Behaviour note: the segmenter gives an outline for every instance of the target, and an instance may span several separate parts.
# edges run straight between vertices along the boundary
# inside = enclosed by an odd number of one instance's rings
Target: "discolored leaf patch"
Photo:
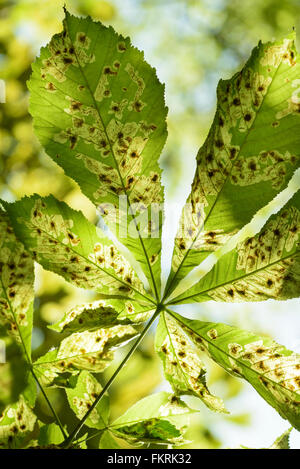
[[[247,331],[220,323],[214,323],[191,320],[172,312],[173,316],[181,323],[184,330],[195,344],[204,348],[213,360],[235,376],[246,379],[267,402],[277,410],[282,417],[288,420],[298,431],[300,427],[300,355],[289,350],[273,341],[269,337],[259,336]]]
[[[93,373],[103,372],[105,368],[110,365],[114,357],[113,350],[119,346],[123,345],[136,336],[137,332],[131,325],[118,325],[102,329],[98,329],[95,331],[76,332],[63,339],[58,348],[50,351],[46,354],[38,359],[34,364],[34,369],[43,384],[50,385],[59,375],[67,373],[76,374],[81,370],[87,370]]]
[[[154,394],[141,400],[134,405],[110,425],[110,430],[117,436],[125,439],[132,443],[138,441],[151,443],[164,443],[177,444],[183,441],[183,437],[188,425],[188,415],[194,412],[180,399],[165,392]]]
[[[187,303],[211,300],[229,302],[262,301],[269,299],[284,300],[300,297],[300,246],[299,242],[300,232],[300,193],[298,192],[277,214],[273,215],[257,235],[248,238],[231,251],[223,256],[208,274],[201,279],[197,284],[175,299],[175,303]]]
[[[57,200],[52,196],[44,198],[35,195],[29,198],[25,197],[20,201],[13,204],[4,203],[17,234],[33,257],[38,262],[45,268],[57,273],[73,284],[78,287],[92,289],[104,293],[117,294],[125,297],[137,295],[143,299],[147,299],[142,283],[138,278],[129,263],[104,234],[93,225],[86,220],[82,213],[72,209],[64,203]]]
[[[58,323],[48,327],[59,332],[78,332],[86,330],[92,330],[111,326],[119,324],[125,324],[142,322],[149,318],[149,308],[143,307],[137,303],[128,301],[124,303],[119,300],[109,299],[111,300],[99,300],[92,303],[81,305],[71,309]]]
[[[30,111],[34,119],[35,131],[46,151],[64,170],[66,174],[78,182],[83,192],[97,207],[101,204],[100,212],[110,228],[132,252],[141,265],[153,289],[157,294],[160,286],[160,261],[162,216],[149,228],[147,222],[142,229],[134,221],[136,209],[143,212],[149,205],[163,203],[163,190],[161,184],[161,170],[158,164],[158,159],[165,142],[167,134],[165,121],[167,110],[164,103],[164,86],[159,82],[154,69],[145,62],[143,53],[131,45],[129,38],[125,38],[100,23],[93,22],[90,18],[77,18],[66,12],[62,32],[54,36],[47,47],[42,48],[40,56],[33,65],[33,72],[28,85],[31,93],[30,102]],[[118,200],[119,195],[128,197],[129,206],[127,222],[123,220],[124,212]],[[117,214],[116,219],[112,219],[111,212],[112,206]]]
[[[32,309],[31,305],[34,296],[33,285],[34,277],[33,262],[31,256],[25,249],[22,243],[18,241],[13,230],[12,225],[7,214],[0,209],[0,325],[4,327],[9,335],[20,345],[26,348],[27,355],[30,356],[31,350],[32,314]]]
[[[80,420],[91,407],[97,397],[101,393],[102,388],[96,378],[87,371],[82,371],[76,378],[76,384],[71,388],[66,389],[67,398],[71,408]],[[103,429],[108,426],[109,408],[109,397],[105,394],[100,402],[90,414],[85,424],[89,427],[99,429]]]
[[[241,71],[237,73],[229,80],[220,80],[217,91],[217,107],[215,117],[207,138],[197,156],[197,167],[187,205],[183,211],[173,253],[172,268],[167,287],[168,293],[195,267],[201,263],[209,254],[225,244],[236,232],[249,222],[255,213],[285,188],[294,171],[299,167],[300,123],[299,101],[297,88],[300,72],[299,57],[295,48],[295,34],[287,38],[273,43],[259,44],[253,51],[251,57]]]
[[[7,407],[2,414],[0,418],[0,448],[7,449],[11,448],[12,449],[22,447],[28,437],[33,430],[36,421],[36,417],[29,406],[27,404],[23,396],[21,396],[19,401],[16,403]]]
[[[155,345],[157,352],[162,360],[164,368],[164,374],[166,378],[170,383],[174,391],[178,395],[190,394],[198,397],[212,410],[220,412],[227,412],[221,399],[214,396],[209,392],[206,383],[206,369],[200,358],[196,347],[191,343],[189,338],[182,329],[177,321],[168,314],[163,312],[160,317],[160,321],[157,329]]]

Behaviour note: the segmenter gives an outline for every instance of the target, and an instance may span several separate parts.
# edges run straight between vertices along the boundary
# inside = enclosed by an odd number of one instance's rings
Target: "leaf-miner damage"
[[[100,300],[87,304],[79,305],[67,312],[63,318],[57,323],[49,327],[52,329],[61,332],[79,332],[85,330],[90,330],[108,327],[118,324],[135,323],[146,321],[151,316],[151,312],[154,309],[149,310],[149,307],[143,307],[137,303],[128,301],[127,302],[112,299],[108,300]]]
[[[135,209],[148,212],[164,200],[158,159],[166,138],[166,108],[164,102],[164,86],[160,84],[153,69],[144,61],[143,54],[113,30],[91,20],[75,18],[66,12],[63,32],[54,36],[35,63],[29,85],[31,93],[30,109],[36,133],[47,152],[80,186],[84,194],[98,207],[105,222],[140,263],[153,291],[148,293],[130,264],[108,237],[85,219],[83,215],[51,196],[44,198],[35,195],[12,204],[3,203],[17,237],[13,233],[6,214],[0,211],[0,324],[7,327],[12,338],[22,342],[30,357],[32,310],[33,260],[79,287],[96,290],[102,299],[72,308],[52,329],[65,333],[60,344],[32,364],[33,375],[44,385],[65,388],[70,405],[81,422],[93,428],[104,429],[129,442],[176,444],[183,442],[182,436],[188,425],[186,416],[193,412],[178,396],[187,394],[198,396],[211,410],[226,411],[221,400],[210,394],[206,384],[206,371],[198,353],[204,352],[231,374],[246,379],[262,397],[296,428],[300,430],[300,357],[272,340],[223,324],[189,320],[167,309],[164,301],[181,280],[210,253],[222,246],[286,185],[299,164],[300,127],[299,66],[293,35],[281,41],[257,45],[245,67],[230,80],[220,81],[217,91],[217,108],[213,125],[197,157],[197,168],[188,202],[189,211],[182,213],[180,230],[176,239],[171,272],[164,297],[160,302],[160,263],[162,216],[146,224],[146,230],[134,219]],[[292,298],[300,294],[299,234],[300,230],[299,197],[295,196],[279,213],[271,217],[259,234],[244,241],[224,256],[202,280],[171,302],[175,303],[210,300],[223,301],[251,301]],[[108,398],[92,373],[102,372],[112,361],[115,349],[137,336],[134,324],[152,318],[107,385],[106,391],[159,313],[160,319],[156,336],[156,349],[163,362],[164,372],[175,394],[159,393],[141,400],[110,425]],[[26,436],[34,429],[36,420],[26,400],[19,393],[10,409],[6,408],[0,417],[0,445],[9,445]],[[129,211],[125,226],[134,230],[123,235],[124,207],[119,206],[119,196],[129,197]],[[143,238],[144,231],[159,236]],[[96,402],[93,412],[86,414]],[[23,241],[27,253],[17,238]]]
[[[147,297],[142,284],[129,263],[104,234],[92,224],[87,221],[81,212],[73,210],[64,203],[57,200],[52,196],[44,198],[35,195],[29,198],[25,198],[14,204],[4,204],[13,221],[14,228],[35,260],[39,262],[45,268],[57,273],[78,287],[92,289],[122,296],[138,296],[147,301]]]
[[[76,378],[76,384],[72,387],[66,389],[67,398],[71,407],[80,420],[85,414],[90,409],[98,395],[100,394],[102,387],[95,377],[87,371],[82,371]],[[93,428],[102,429],[108,426],[109,406],[109,399],[107,395],[105,395],[97,406],[93,410],[86,421],[86,426]]]
[[[300,193],[298,192],[278,213],[272,216],[258,234],[240,243],[231,251],[224,255],[212,269],[199,282],[172,301],[176,303],[187,303],[211,300],[229,302],[262,301],[269,299],[284,300],[298,297],[300,293],[300,254],[299,250],[300,222]]]
[[[18,402],[12,405],[8,406],[0,417],[0,448],[14,448],[20,446],[27,436],[29,434],[33,431],[36,420],[36,416],[26,402],[23,396],[21,396]]]
[[[34,276],[33,263],[31,256],[25,249],[22,243],[17,240],[7,214],[0,210],[0,325],[6,328],[9,335],[15,339],[18,344],[23,344],[30,357],[31,343],[32,315],[31,305],[34,296],[33,287]]]
[[[205,322],[195,320],[191,320],[172,312],[172,316],[181,323],[183,329],[193,342],[207,351],[208,355],[228,372],[238,377],[246,379],[267,402],[276,409],[283,418],[288,419],[295,428],[300,429],[300,355],[289,350],[278,344],[268,337],[257,335],[225,324]]]
[[[164,368],[164,374],[166,378],[170,383],[175,393],[178,395],[190,394],[198,397],[212,410],[220,412],[227,412],[222,401],[222,400],[212,395],[209,391],[206,384],[206,369],[200,358],[196,348],[182,329],[177,321],[168,314],[164,312],[161,313],[160,322],[157,329],[155,342],[156,350],[162,360]]]
[[[284,188],[294,171],[299,165],[300,126],[299,89],[299,73],[300,67],[294,43],[294,33],[290,38],[274,43],[260,44],[253,51],[251,57],[242,70],[234,75],[232,79],[220,81],[217,91],[217,108],[213,124],[205,142],[197,155],[197,166],[191,193],[187,201],[191,209],[188,218],[183,211],[173,254],[172,269],[168,282],[168,292],[210,253],[225,244],[231,236],[246,224],[259,209],[270,201],[278,192]]]
[[[47,152],[80,186],[83,192],[96,205],[112,204],[116,211],[116,219],[111,220],[109,209],[101,212],[104,219],[114,233],[120,236],[118,195],[127,195],[129,203],[128,226],[134,219],[134,203],[142,210],[150,204],[163,202],[163,190],[161,184],[161,170],[158,164],[158,159],[166,139],[166,108],[164,102],[164,87],[159,83],[154,70],[144,61],[143,54],[131,45],[129,39],[116,34],[113,30],[89,19],[79,19],[66,12],[63,32],[54,36],[46,48],[42,48],[40,56],[33,66],[33,73],[29,83],[31,94],[30,111],[34,118],[35,131]],[[157,295],[159,290],[160,262],[150,262],[159,260],[161,248],[160,238],[162,219],[155,228],[159,234],[157,238],[150,237],[151,229],[143,240],[137,224],[132,225],[136,237],[129,233],[120,241],[133,251]],[[46,111],[41,114],[41,106]]]
[[[187,428],[189,421],[189,414],[194,413],[186,404],[177,397],[166,392],[161,392],[149,396],[139,401],[130,408],[120,417],[110,425],[110,430],[117,436],[126,439],[131,443],[141,441],[149,443],[166,443],[173,444],[184,443],[183,435]]]
[[[34,369],[42,384],[49,385],[53,382],[58,375],[64,373],[77,374],[81,370],[87,370],[94,373],[102,372],[106,367],[110,365],[114,357],[113,349],[125,344],[137,335],[137,331],[130,325],[118,325],[110,327],[93,330],[86,330],[82,332],[76,332],[63,339],[58,348],[51,350],[46,354],[38,359],[34,364]]]

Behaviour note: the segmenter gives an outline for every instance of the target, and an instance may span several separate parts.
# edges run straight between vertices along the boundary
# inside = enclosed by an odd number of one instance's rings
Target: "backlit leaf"
[[[104,431],[101,437],[99,448],[102,449],[121,449],[120,445],[118,443],[114,437],[109,431]]]
[[[27,358],[31,355],[32,312],[32,304],[34,295],[33,286],[34,277],[33,262],[29,254],[25,250],[23,245],[16,238],[7,214],[0,210],[0,326],[3,326],[11,337],[26,350]]]
[[[22,348],[10,337],[5,337],[0,335],[0,346],[4,348],[5,354],[4,361],[0,360],[0,414],[6,406],[17,401],[21,393],[23,392],[27,385],[29,371],[29,367],[24,355]]]
[[[209,254],[227,242],[230,237],[250,221],[255,213],[273,199],[275,195],[285,188],[295,169],[299,167],[300,143],[299,83],[300,71],[299,57],[295,48],[293,33],[289,38],[271,43],[259,44],[242,70],[234,75],[230,80],[220,80],[217,91],[217,108],[214,120],[208,136],[197,157],[197,166],[191,193],[187,200],[187,205],[183,211],[173,253],[172,269],[168,282],[169,291]]]
[[[259,336],[247,331],[221,323],[204,322],[196,320],[190,320],[172,312],[173,316],[182,324],[185,331],[198,347],[209,354],[211,358],[228,371],[238,377],[246,379],[267,402],[277,410],[282,417],[288,420],[296,429],[300,430],[300,355],[293,352],[278,344],[268,337],[264,336]]]
[[[31,343],[34,289],[33,291],[34,273],[33,262],[29,254],[25,251],[24,247],[16,238],[7,214],[0,209],[0,349],[0,413],[8,405],[17,402],[22,392],[26,392],[26,400],[33,403],[35,399],[35,391],[29,373],[29,363],[31,355]]]
[[[101,386],[95,377],[86,371],[82,371],[76,378],[76,385],[72,388],[65,389],[70,406],[80,420],[90,408],[102,389]],[[99,429],[107,428],[109,415],[109,399],[108,395],[104,395],[93,411],[91,413],[85,423],[89,427]]]
[[[268,449],[290,449],[289,441],[290,435],[292,429],[290,428],[277,438],[270,448]]]
[[[50,445],[58,445],[63,442],[64,438],[64,437],[59,426],[54,423],[50,423],[52,424],[47,424],[41,425],[39,431],[38,444],[42,447],[44,447]]]
[[[121,416],[110,425],[110,430],[118,436],[132,442],[139,441],[146,442],[169,443],[173,444],[182,442],[184,434],[187,428],[189,422],[188,415],[196,411],[191,410],[183,401],[169,393],[161,392],[147,397],[136,403]]]
[[[74,210],[64,203],[57,200],[52,196],[44,198],[35,195],[12,204],[5,204],[17,236],[31,253],[36,261],[40,263],[44,268],[60,274],[67,280],[78,287],[92,289],[106,293],[128,296],[138,296],[145,301],[145,292],[141,282],[126,259],[119,252],[109,239],[98,229],[86,220],[82,213]]]
[[[136,322],[146,321],[149,317],[149,308],[142,307],[136,303],[128,301],[112,300],[99,300],[92,303],[77,306],[66,313],[64,317],[57,323],[48,327],[59,332],[77,332],[86,330],[90,330],[102,328],[122,323]]]
[[[48,46],[43,48],[33,67],[33,73],[28,85],[31,93],[30,111],[34,119],[35,131],[46,151],[80,186],[83,192],[97,206],[101,204],[100,211],[109,227],[132,252],[140,263],[154,290],[158,295],[160,282],[161,221],[158,216],[150,228],[148,221],[138,228],[133,216],[138,208],[146,217],[149,211],[141,209],[153,203],[152,209],[159,215],[157,207],[163,200],[163,190],[160,182],[161,176],[158,160],[167,136],[165,121],[167,110],[164,104],[164,87],[159,83],[154,70],[144,60],[143,54],[131,45],[129,38],[125,38],[100,23],[93,22],[90,18],[77,18],[66,12],[62,32],[54,36]],[[128,221],[124,221],[125,212],[119,205],[119,196],[128,197],[129,204]],[[116,224],[112,213],[112,207],[117,217]]]
[[[0,419],[0,448],[18,448],[22,446],[34,428],[36,418],[31,409],[27,404],[24,398],[21,396],[18,402],[6,407]]]
[[[168,314],[164,312],[161,314],[159,323],[156,334],[156,339],[155,344],[157,353],[161,357],[164,368],[164,374],[166,378],[170,383],[175,393],[179,395],[190,394],[201,398],[206,405],[212,410],[220,412],[226,412],[222,400],[212,395],[209,391],[206,384],[206,369],[200,358],[196,348],[190,341],[178,322]]]
[[[50,385],[57,376],[63,373],[78,373],[79,370],[86,370],[96,373],[102,372],[106,367],[110,365],[114,357],[113,350],[119,346],[123,345],[136,336],[137,332],[131,325],[118,325],[108,328],[74,333],[64,339],[58,348],[50,351],[34,363],[34,369],[43,384]]]
[[[198,283],[171,302],[178,303],[190,303],[210,300],[230,302],[261,301],[269,299],[282,300],[300,297],[300,246],[299,242],[300,230],[300,190],[294,196],[282,209],[278,214],[272,216],[262,229],[256,236],[248,238],[231,251],[223,256],[212,269]]]

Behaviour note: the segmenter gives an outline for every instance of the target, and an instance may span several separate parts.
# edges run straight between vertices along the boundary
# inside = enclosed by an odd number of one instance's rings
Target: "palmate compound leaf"
[[[41,384],[48,386],[52,384],[65,386],[69,384],[66,374],[77,374],[81,370],[87,370],[93,373],[103,372],[105,368],[110,365],[114,357],[113,350],[120,346],[124,345],[137,335],[137,331],[130,325],[117,325],[115,326],[94,330],[87,330],[83,332],[76,332],[63,339],[58,348],[51,350],[34,363],[34,371],[40,380]],[[63,381],[59,380],[60,375],[63,375]]]
[[[300,98],[299,94],[300,72],[299,56],[296,52],[293,33],[289,38],[277,42],[257,45],[243,69],[229,80],[220,80],[217,91],[217,109],[212,126],[205,142],[197,156],[197,166],[191,192],[181,216],[180,225],[176,238],[172,262],[172,268],[167,285],[167,296],[186,275],[203,261],[205,257],[227,242],[231,236],[249,222],[255,213],[273,199],[275,195],[285,188],[295,169],[299,167],[300,143]]]
[[[95,377],[87,371],[82,371],[76,378],[76,382],[74,383],[74,387],[66,388],[67,397],[71,408],[75,413],[79,420],[83,418],[83,417],[90,408],[101,391],[102,387]],[[88,417],[84,424],[91,428],[102,429],[107,428],[109,416],[109,399],[108,395],[104,395]]]
[[[209,300],[231,302],[260,301],[270,299],[283,300],[300,297],[300,246],[299,242],[300,232],[300,191],[298,191],[288,203],[276,214],[271,217],[259,233],[253,237],[248,238],[231,251],[223,256],[212,269],[196,284],[171,302],[178,303],[188,303],[205,301]]]
[[[221,399],[214,396],[209,392],[206,383],[206,369],[200,358],[196,347],[189,339],[177,321],[166,312],[162,312],[160,316],[160,320],[156,331],[155,348],[163,363],[165,377],[170,383],[174,391],[178,395],[183,395],[188,394],[200,397],[205,404],[212,410],[219,412],[227,412]]]
[[[206,322],[195,320],[190,320],[173,312],[170,312],[175,319],[180,322],[185,332],[195,344],[228,372],[238,377],[246,379],[267,402],[277,410],[282,417],[288,420],[296,429],[300,431],[300,355],[293,352],[278,344],[268,337],[260,336],[244,330],[221,323]]]
[[[110,299],[108,300],[100,300],[87,304],[79,305],[67,312],[59,322],[49,327],[51,329],[61,332],[78,332],[86,330],[92,330],[106,327],[110,327],[114,325],[121,324],[139,323],[147,320],[153,312],[153,308],[142,306],[135,302]]]
[[[33,65],[33,72],[28,85],[31,93],[30,111],[34,119],[35,131],[46,151],[80,186],[84,194],[97,206],[101,205],[100,211],[109,227],[132,252],[141,265],[156,295],[160,293],[160,283],[161,219],[158,206],[163,200],[163,190],[160,182],[161,176],[158,160],[167,136],[165,119],[167,112],[164,102],[164,86],[160,84],[153,69],[144,60],[143,54],[131,45],[130,40],[117,34],[114,30],[92,20],[77,18],[66,12],[62,32],[54,36],[48,46],[41,49],[41,54]],[[128,207],[119,206],[119,196],[127,196],[130,207],[127,222],[123,218]],[[132,215],[141,208],[141,226],[134,222]],[[149,222],[145,220],[147,212],[152,210],[154,214]],[[151,204],[148,211],[143,210]],[[117,219],[115,224],[114,213]]]
[[[183,436],[189,424],[189,415],[196,413],[177,397],[166,392],[161,392],[149,396],[139,401],[135,404],[109,426],[110,431],[120,438],[125,439],[130,443],[138,442],[179,444],[183,442]]]
[[[47,269],[57,273],[78,287],[92,289],[101,293],[115,294],[125,298],[138,298],[145,302],[149,301],[142,284],[128,262],[105,235],[85,218],[81,212],[72,209],[64,203],[57,200],[52,196],[41,198],[38,194],[30,197],[26,197],[12,204],[3,203],[8,213],[17,236],[24,244],[26,248],[32,255],[34,259]]]

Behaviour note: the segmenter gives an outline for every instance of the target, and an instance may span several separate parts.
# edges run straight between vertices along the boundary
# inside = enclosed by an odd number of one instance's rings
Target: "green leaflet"
[[[58,349],[55,349],[48,352],[37,360],[34,364],[34,370],[40,382],[43,386],[68,387],[70,386],[70,382],[72,375],[83,369],[87,369],[92,372],[99,373],[104,371],[111,363],[114,357],[113,353],[109,351],[103,352],[105,351],[85,353],[80,353],[75,357],[58,357]]]
[[[269,449],[290,449],[289,441],[290,435],[292,428],[290,428],[278,437]]]
[[[220,80],[217,91],[217,109],[211,129],[205,142],[197,156],[197,166],[191,192],[181,216],[180,227],[176,237],[172,263],[172,269],[167,286],[168,293],[195,267],[199,265],[206,256],[227,242],[232,235],[248,223],[256,212],[274,198],[281,190],[285,188],[295,169],[299,167],[300,141],[299,87],[300,66],[294,43],[295,36],[293,33],[290,37],[273,43],[259,44],[242,70],[229,80]]]
[[[121,449],[121,447],[118,443],[114,437],[110,432],[106,431],[102,434],[100,441],[99,448],[100,449]]]
[[[52,424],[44,424],[40,426],[39,432],[38,443],[41,447],[45,447],[49,445],[58,445],[63,442],[64,438],[64,437],[59,427],[59,426],[54,423],[50,423]]]
[[[65,389],[70,406],[80,420],[90,408],[102,389],[102,388],[96,378],[87,371],[82,371],[76,378],[76,383],[74,388]],[[91,413],[86,421],[86,425],[89,427],[99,429],[103,429],[108,426],[109,410],[109,399],[108,395],[104,395],[100,402]]]
[[[162,392],[146,397],[135,404],[110,425],[110,429],[117,437],[125,439],[131,442],[139,441],[140,442],[151,442],[177,444],[183,441],[183,435],[187,428],[188,424],[188,416],[196,411],[191,410],[185,403],[178,398],[166,392]]]
[[[34,363],[34,369],[41,383],[47,385],[51,385],[54,379],[61,374],[70,373],[78,373],[79,370],[86,370],[96,373],[102,372],[106,367],[110,365],[114,357],[113,349],[126,343],[131,339],[136,336],[137,332],[131,325],[119,325],[93,331],[76,332],[70,335],[63,340],[58,348],[50,351]]]
[[[91,20],[75,18],[66,12],[62,33],[55,35],[35,63],[29,85],[31,96],[30,107],[37,135],[48,153],[80,186],[83,192],[96,205],[109,228],[140,263],[153,291],[148,292],[126,259],[107,236],[87,221],[83,215],[51,196],[45,198],[35,195],[12,204],[2,202],[8,213],[0,212],[0,330],[7,328],[6,343],[9,363],[1,365],[0,408],[0,447],[55,446],[61,443],[64,431],[55,425],[43,425],[36,441],[36,418],[31,411],[36,396],[33,375],[43,384],[65,388],[69,403],[80,421],[65,443],[67,448],[84,423],[102,433],[100,448],[117,447],[127,443],[181,444],[192,410],[177,396],[189,394],[199,397],[211,409],[225,412],[222,401],[210,394],[206,384],[206,371],[199,356],[200,351],[205,352],[230,373],[247,380],[268,403],[300,431],[300,356],[271,340],[227,325],[190,320],[165,309],[165,300],[187,274],[211,253],[223,245],[249,221],[256,212],[284,188],[299,164],[300,124],[299,68],[293,35],[281,41],[258,45],[244,68],[230,80],[220,82],[217,90],[218,104],[212,128],[197,157],[197,168],[187,206],[183,211],[175,243],[172,266],[164,299],[160,301],[160,264],[163,190],[158,159],[166,138],[164,88],[139,51],[113,30]],[[300,292],[299,241],[300,223],[300,192],[279,213],[272,217],[258,235],[245,241],[223,257],[203,279],[171,302],[180,303],[195,301],[254,301],[272,298],[282,300],[298,296]],[[109,424],[109,397],[104,395],[88,418],[87,413],[103,389],[92,373],[102,372],[113,360],[113,350],[138,335],[133,325],[151,319],[141,335],[141,340],[159,313],[161,315],[156,336],[156,350],[162,359],[165,375],[176,395],[163,392],[142,399],[115,421]],[[67,334],[56,349],[52,349],[33,364],[32,376],[28,374],[32,323],[33,259],[77,286],[98,292],[100,300],[71,309],[52,329]],[[271,448],[288,448],[288,433],[284,433]],[[107,385],[112,382],[138,345],[137,340]]]
[[[20,346],[10,337],[5,337],[0,335],[0,346],[4,348],[5,356],[0,361],[0,414],[6,406],[17,401],[20,395],[25,389],[27,385],[28,379],[29,368],[23,352]]]
[[[300,192],[298,191],[294,196],[282,209],[278,214],[272,216],[259,233],[255,236],[247,239],[241,243],[234,249],[222,257],[208,274],[203,277],[198,283],[171,302],[178,303],[185,303],[198,302],[210,300],[230,302],[261,301],[269,299],[282,300],[299,297],[300,293],[300,246],[299,242],[300,228]]]
[[[147,299],[143,286],[128,262],[107,237],[84,217],[82,213],[74,210],[64,203],[57,200],[52,196],[41,198],[38,194],[12,204],[3,203],[9,215],[16,234],[37,261],[45,268],[61,275],[70,282],[81,288],[87,288],[106,293],[123,295],[133,297],[137,296],[143,300]]]
[[[36,417],[33,413],[31,409],[27,404],[23,396],[21,396],[19,401],[7,407],[0,418],[0,448],[18,448],[22,447],[33,430],[36,421]]]
[[[9,336],[13,337],[17,343],[23,346],[28,359],[31,355],[32,311],[32,304],[34,296],[33,285],[34,277],[33,262],[29,255],[25,250],[23,245],[17,240],[12,228],[7,214],[0,210],[0,325],[6,329]]]
[[[132,252],[141,265],[157,296],[160,292],[160,272],[161,230],[162,220],[157,218],[150,228],[147,221],[139,230],[131,217],[139,209],[150,204],[160,204],[163,200],[163,190],[160,182],[161,176],[158,159],[165,142],[167,134],[165,121],[167,112],[164,102],[164,86],[159,83],[154,70],[144,60],[143,54],[131,45],[129,38],[124,38],[100,23],[93,22],[90,18],[77,18],[66,12],[63,32],[54,36],[46,48],[42,48],[40,56],[33,65],[33,72],[28,86],[31,93],[30,111],[34,119],[35,131],[46,151],[80,186],[84,194],[97,206],[101,205],[100,211],[109,227]],[[127,224],[123,219],[121,227],[119,223],[125,211],[119,205],[119,195],[128,197],[130,208]],[[116,211],[117,219],[116,224],[112,216],[112,206]],[[144,237],[148,232],[156,237]],[[123,231],[129,227],[129,235]]]
[[[166,378],[170,383],[174,391],[177,395],[190,394],[201,398],[206,405],[212,410],[220,412],[226,412],[222,400],[212,395],[209,391],[206,384],[206,370],[204,365],[200,359],[196,348],[190,341],[178,323],[173,317],[162,311],[156,333],[155,347],[158,354],[162,360],[164,368],[164,374]]]
[[[296,429],[300,430],[300,355],[287,350],[284,346],[278,344],[268,337],[256,335],[250,332],[220,323],[205,322],[188,319],[172,312],[172,316],[176,318],[182,325],[185,331],[193,341],[215,361],[230,373],[247,380],[266,401],[277,410],[282,417],[288,420]]]
[[[103,299],[95,302],[87,304],[79,305],[67,312],[63,318],[57,323],[48,327],[59,332],[78,332],[86,330],[98,329],[116,324],[118,315],[118,312],[111,306],[107,306]]]
[[[34,295],[33,285],[34,279],[34,271],[33,262],[21,243],[17,240],[10,223],[7,214],[0,210],[0,331],[1,349],[0,372],[0,410],[5,415],[9,408],[3,409],[10,404],[16,403],[18,399],[25,399],[19,395],[23,392],[27,402],[33,405],[35,398],[35,390],[29,372],[29,365],[31,354],[31,342],[33,311],[32,307]],[[4,350],[6,357],[1,357]]]
[[[97,329],[114,325],[146,321],[149,317],[149,311],[153,311],[132,302],[128,301],[123,303],[119,300],[100,300],[87,304],[77,306],[66,313],[64,317],[57,323],[48,328],[61,332],[76,332]]]

